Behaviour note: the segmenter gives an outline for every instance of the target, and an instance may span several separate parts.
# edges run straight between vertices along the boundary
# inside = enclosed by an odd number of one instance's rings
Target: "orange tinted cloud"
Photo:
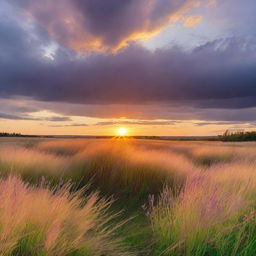
[[[106,1],[98,0],[93,1],[89,0],[45,0],[43,4],[33,0],[20,0],[19,4],[24,5],[25,10],[33,16],[36,22],[40,23],[49,33],[52,36],[69,47],[79,52],[85,52],[93,50],[100,51],[114,51],[122,48],[128,45],[130,41],[145,40],[159,33],[162,29],[179,21],[184,21],[184,26],[191,27],[197,25],[201,20],[199,16],[189,16],[188,14],[192,9],[200,6],[202,0],[179,0],[175,1],[169,0],[134,0],[124,1],[110,0]]]
[[[183,18],[184,26],[187,27],[193,27],[197,25],[201,22],[202,18],[201,16],[188,16]]]

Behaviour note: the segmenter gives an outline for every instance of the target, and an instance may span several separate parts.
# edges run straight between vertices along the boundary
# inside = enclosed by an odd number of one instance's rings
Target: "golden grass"
[[[67,169],[69,164],[69,158],[61,156],[57,156],[43,152],[38,151],[30,148],[26,148],[18,146],[7,146],[5,147],[0,147],[0,167],[1,171],[6,173],[10,172],[14,172],[20,174],[26,175],[37,176],[49,175],[59,177],[63,175]]]
[[[106,200],[100,199],[96,193],[81,198],[79,193],[73,194],[69,192],[70,184],[64,185],[53,192],[43,185],[35,187],[29,185],[23,182],[20,178],[14,176],[10,176],[5,179],[0,180],[0,255],[47,255],[51,256],[80,255],[129,255],[122,246],[121,240],[115,238],[115,231],[117,227],[113,227],[110,223],[114,216],[109,216],[106,212],[112,202]]]
[[[42,175],[50,179],[71,179],[79,188],[90,182],[91,186],[90,190],[97,189],[104,195],[114,195],[124,207],[129,208],[130,201],[135,202],[137,214],[141,214],[142,206],[146,211],[144,216],[151,222],[152,236],[154,243],[150,256],[199,256],[212,255],[219,256],[228,255],[251,256],[256,250],[256,216],[255,211],[256,199],[256,143],[189,142],[169,141],[157,141],[125,139],[121,140],[113,139],[56,139],[30,142],[29,147],[24,141],[16,146],[13,140],[11,144],[0,142],[0,168],[5,175],[11,172],[19,173],[25,180],[36,176],[38,183]],[[40,201],[46,210],[49,221],[55,223],[54,215],[60,219],[64,218],[66,224],[67,218],[66,212],[72,212],[72,216],[78,219],[75,230],[80,234],[82,229],[86,230],[85,223],[78,216],[84,209],[76,195],[75,206],[69,193],[65,190],[69,196],[63,198],[62,191],[60,194],[65,203],[52,214],[51,210],[52,206],[49,202],[58,202],[58,193],[50,192],[49,188],[37,187],[29,187],[17,178],[9,178],[0,182],[17,186],[30,195],[29,199],[36,207],[40,207]],[[67,245],[65,239],[60,241],[60,245],[54,242],[52,247],[50,240],[55,241],[41,215],[27,202],[28,206],[21,206],[24,212],[29,211],[27,219],[39,215],[34,222],[42,228],[44,240],[44,250],[49,250],[46,255],[61,255],[50,252],[51,248],[60,248],[65,256],[65,248],[75,248],[70,241]],[[104,235],[108,236],[109,232],[105,230],[98,236],[92,236],[87,248],[96,255],[92,247],[108,249],[106,244],[113,245]],[[107,210],[99,211],[90,225],[98,225],[98,218],[103,220]],[[15,227],[15,232],[10,235],[20,246],[20,229]],[[73,236],[73,230],[64,229],[67,235],[72,230],[71,240],[85,242]],[[7,225],[17,225],[5,216],[7,223],[3,233],[7,232]],[[105,255],[125,255],[126,251],[113,251],[118,254],[110,253]],[[37,240],[33,237],[28,239],[42,242],[42,236],[37,234]],[[98,200],[84,199],[94,205],[98,205]],[[106,201],[101,201],[105,210]],[[0,244],[0,248],[6,248],[5,244]],[[117,241],[113,238],[114,249]],[[17,219],[24,218],[22,214]],[[10,210],[6,210],[11,217]]]

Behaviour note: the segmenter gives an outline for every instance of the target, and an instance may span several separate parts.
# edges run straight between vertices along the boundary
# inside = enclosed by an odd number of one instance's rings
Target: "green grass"
[[[256,154],[253,143],[188,142],[171,142],[161,141],[98,139],[100,140],[38,139],[11,138],[0,141],[0,255],[15,256],[35,256],[124,256],[128,255],[151,256],[252,256],[256,249],[256,216],[255,212],[256,200]]]

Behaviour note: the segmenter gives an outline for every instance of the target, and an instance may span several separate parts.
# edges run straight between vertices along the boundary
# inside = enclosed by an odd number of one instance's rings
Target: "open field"
[[[50,139],[28,138],[0,138],[0,145],[0,255],[17,256],[66,256],[124,256],[128,255],[169,256],[212,256],[237,255],[246,256],[255,255],[256,247],[256,143],[189,142],[125,139]]]

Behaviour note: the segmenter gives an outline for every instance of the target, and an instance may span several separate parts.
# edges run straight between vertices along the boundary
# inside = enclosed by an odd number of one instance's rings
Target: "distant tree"
[[[227,129],[223,134],[223,135],[218,136],[219,140],[224,141],[256,141],[256,131],[246,132],[242,131],[242,130],[234,132],[229,132]]]
[[[23,136],[19,133],[14,133],[0,132],[0,137],[20,137]]]

